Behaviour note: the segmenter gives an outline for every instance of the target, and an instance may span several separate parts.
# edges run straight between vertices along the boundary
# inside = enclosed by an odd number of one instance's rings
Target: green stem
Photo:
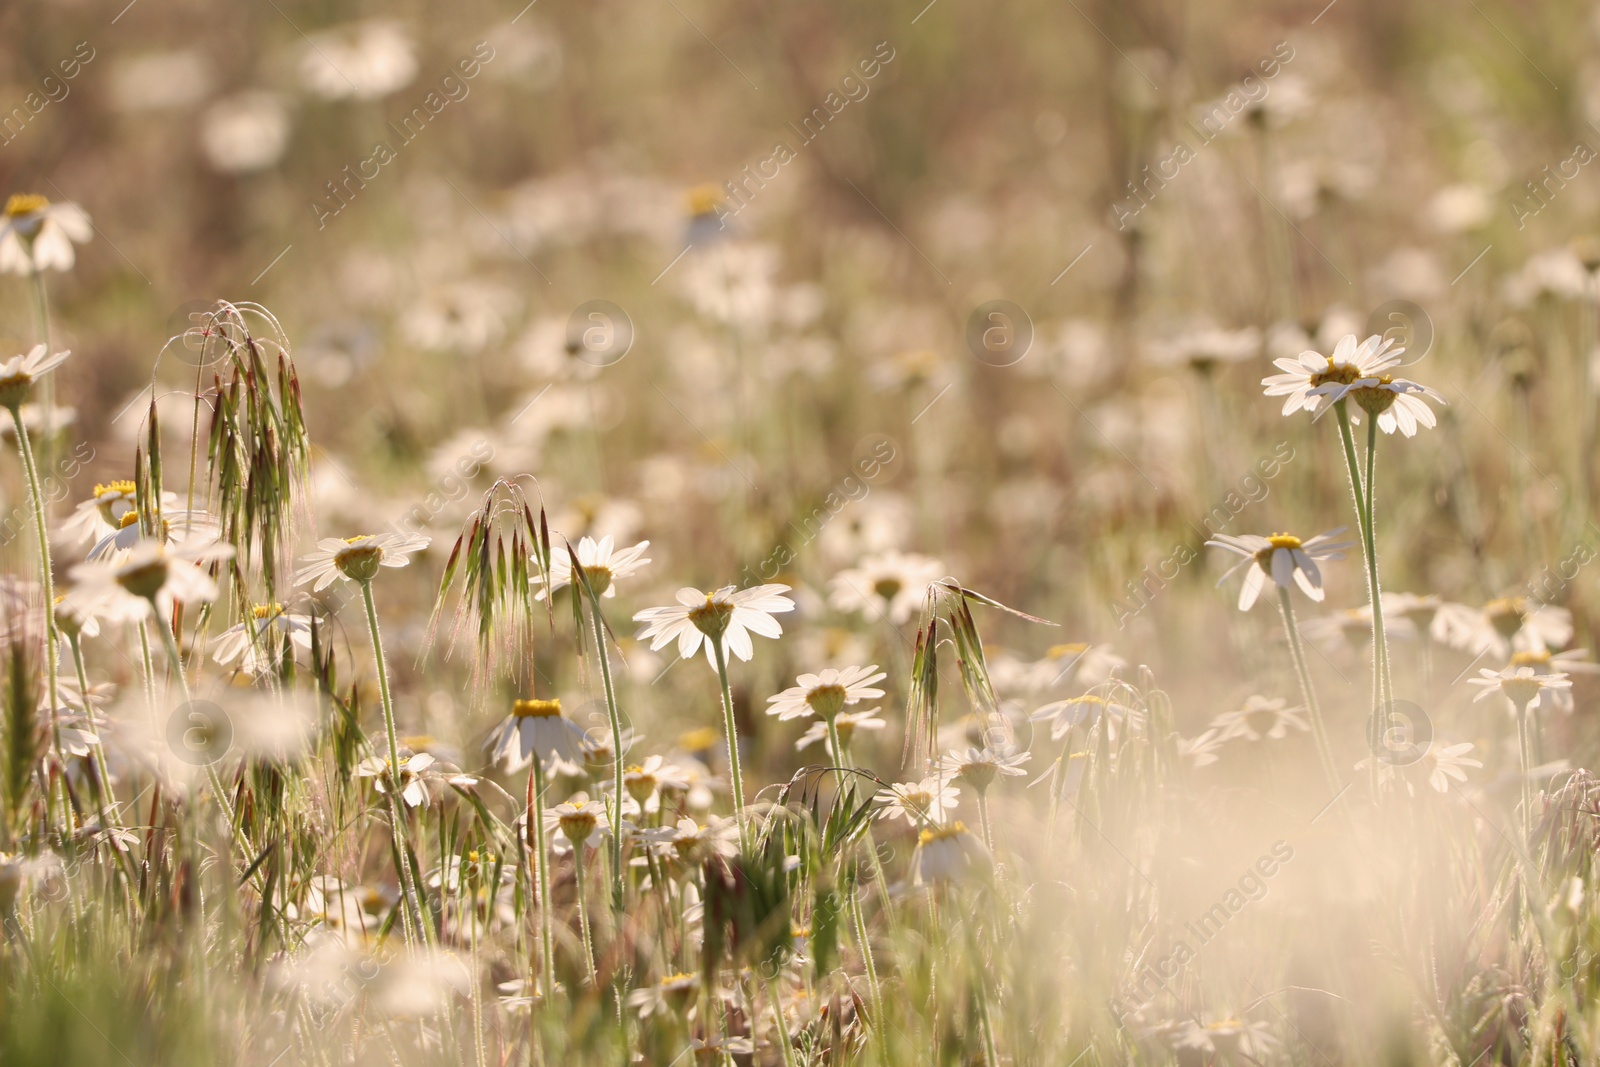
[[[610,666],[604,626],[598,598],[593,589],[589,588],[592,621],[612,737],[614,779],[613,802],[609,813],[612,827],[612,908],[620,914],[624,906],[625,888],[625,869],[623,865],[622,829],[625,767],[621,719]]]
[[[784,1067],[796,1067],[795,1055],[787,1028],[781,1004],[779,987],[777,977],[768,981],[768,994],[774,1016]]]
[[[540,947],[543,972],[543,997],[545,1006],[553,1004],[556,981],[554,960],[552,904],[549,885],[548,858],[543,821],[544,782],[542,761],[539,755],[535,754],[532,767],[533,795],[528,814],[534,838],[535,866],[540,916]]]
[[[587,847],[586,842],[574,845],[575,887],[580,929],[590,987],[594,987],[598,985],[592,936],[587,910],[585,884],[585,851]]]
[[[747,829],[745,823],[745,802],[739,758],[737,731],[731,689],[728,676],[725,653],[720,636],[711,639],[719,678],[729,759],[731,786],[742,851],[748,851]]]
[[[42,272],[35,268],[31,273],[38,327],[39,343],[43,344],[48,355],[51,343],[49,303]],[[42,448],[48,468],[53,450],[54,412],[54,385],[53,376],[47,376],[41,384],[41,404],[43,444]]]
[[[986,796],[986,790],[977,790],[977,801],[985,845],[992,856],[994,852],[994,847],[988,806]]]
[[[60,705],[58,692],[59,654],[52,566],[45,509],[34,455],[19,405],[11,408],[21,461],[26,473],[38,545],[44,608],[49,708],[51,713],[52,742],[57,758],[61,756],[58,714]]]
[[[1292,659],[1303,697],[1307,707],[1320,759],[1330,787],[1336,791],[1340,788],[1337,769],[1306,660],[1288,588],[1279,587],[1280,606],[1290,647]]]
[[[1532,768],[1528,705],[1526,701],[1519,703],[1513,701],[1516,707],[1517,717],[1520,765],[1521,797],[1525,838],[1531,839],[1534,827],[1531,774]]]
[[[1357,520],[1364,567],[1368,580],[1369,598],[1372,603],[1375,623],[1375,634],[1379,612],[1377,605],[1378,594],[1368,534],[1370,523],[1365,504],[1365,494],[1345,400],[1340,400],[1334,406],[1340,432]],[[1379,713],[1382,701],[1382,674],[1375,635],[1373,659],[1373,687],[1372,710],[1368,728],[1368,746],[1375,756],[1380,735]],[[1377,795],[1379,780],[1377,762],[1369,760],[1369,784],[1373,797]]]
[[[393,704],[377,612],[370,581],[360,581],[360,585],[374,651],[389,753],[388,762],[391,784],[387,794],[400,863],[399,875],[403,897],[402,910],[407,917],[406,930],[410,941],[412,918],[421,929],[424,942],[431,940],[410,870],[407,823],[398,798],[400,775],[399,745]]]
[[[1375,540],[1375,450],[1378,426],[1376,416],[1371,416],[1368,425],[1368,441],[1364,485],[1366,497],[1366,557],[1368,561],[1370,592],[1372,599],[1375,660],[1381,669],[1381,706],[1384,711],[1383,727],[1387,728],[1394,698],[1390,660],[1381,600],[1381,584],[1379,579]]]

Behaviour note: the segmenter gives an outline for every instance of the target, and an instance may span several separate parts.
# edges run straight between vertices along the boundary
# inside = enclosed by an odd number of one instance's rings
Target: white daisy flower
[[[842,612],[863,614],[869,619],[888,618],[894,625],[903,625],[921,608],[929,585],[939,580],[945,573],[944,564],[922,555],[888,552],[862,559],[856,567],[839,572],[829,583],[829,605]]]
[[[1179,756],[1190,761],[1194,768],[1211,765],[1220,759],[1218,752],[1228,739],[1219,729],[1208,729],[1193,738],[1179,738],[1177,747]],[[1088,755],[1085,753],[1074,754],[1074,759]]]
[[[636,1009],[639,1018],[645,1019],[660,1012],[669,1012],[687,1017],[693,1013],[694,1003],[698,992],[699,980],[696,975],[683,972],[663,977],[655,983],[636,989],[629,994],[626,1000],[628,1006]]]
[[[36,381],[64,362],[71,354],[69,350],[47,355],[47,346],[40,344],[33,347],[28,353],[12,357],[0,364],[0,406],[15,412],[30,398],[33,386]],[[4,249],[3,238],[0,238],[0,250]]]
[[[982,878],[990,872],[993,860],[988,850],[977,836],[968,831],[964,823],[957,821],[947,826],[929,827],[921,831],[911,862],[912,884],[923,885],[938,882],[962,882],[974,877]]]
[[[69,519],[62,524],[62,532],[80,543],[95,543],[107,533],[124,529],[124,517],[136,509],[137,488],[133,480],[118,480],[107,484],[96,484],[91,498],[80,502]],[[163,512],[176,507],[178,498],[175,493],[162,492]]]
[[[1071,683],[1093,686],[1109,680],[1116,670],[1126,666],[1126,660],[1114,652],[1109,644],[1093,644],[1079,642],[1058,644],[1050,647],[1040,659],[1022,668],[1017,674],[1016,681],[1019,686],[1033,692]]]
[[[13,194],[7,201],[0,223],[0,272],[28,275],[37,270],[69,270],[75,263],[74,243],[86,243],[92,237],[92,225],[88,216],[77,204],[68,202],[53,204],[45,197],[34,194]]]
[[[294,584],[299,586],[314,581],[312,592],[321,591],[341,576],[359,582],[368,582],[377,575],[379,567],[399,568],[409,565],[411,554],[427,547],[431,539],[424,535],[407,536],[394,533],[361,535],[344,539],[330,538],[319,540],[317,550],[301,559],[302,567],[295,576]]]
[[[241,622],[224,631],[217,638],[214,659],[219,665],[227,666],[242,658],[241,669],[252,675],[275,666],[265,653],[263,638],[270,633],[275,633],[303,651],[310,652],[313,618],[308,615],[288,613],[281,603],[252,606],[250,623]]]
[[[688,587],[678,590],[677,605],[646,609],[635,614],[634,621],[646,624],[637,633],[638,639],[652,638],[651,651],[657,651],[676,640],[681,659],[693,656],[703,643],[708,662],[716,664],[713,642],[722,641],[726,649],[741,660],[748,661],[753,657],[752,633],[771,638],[781,636],[782,628],[773,615],[793,610],[794,602],[783,594],[791,589],[787,585],[771,584],[742,589],[730,585],[709,593]]]
[[[880,709],[876,708],[858,712],[841,712],[834,718],[834,726],[839,735],[840,744],[848,750],[854,733],[858,730],[871,731],[883,731],[888,724],[877,714]],[[821,742],[832,758],[840,759],[842,754],[832,752],[825,720],[819,720],[812,723],[795,744],[796,751],[801,751],[815,743]]]
[[[170,544],[197,547],[217,541],[221,535],[221,526],[217,520],[205,512],[180,510],[162,513],[162,541]],[[86,558],[90,560],[115,559],[123,556],[145,538],[142,532],[137,511],[125,511],[122,515],[119,529],[104,533],[88,552]]]
[[[69,573],[76,584],[67,598],[81,613],[119,621],[140,621],[150,617],[153,609],[161,618],[170,617],[175,603],[191,604],[213,601],[218,591],[214,580],[197,565],[233,558],[234,547],[222,541],[194,548],[167,545],[149,539],[136,544],[121,559],[86,562],[73,567]]]
[[[653,799],[658,799],[658,792],[663,788],[681,793],[689,788],[690,780],[682,770],[659,755],[649,755],[642,763],[629,766],[624,769],[623,787],[630,797],[640,805],[648,806]]]
[[[429,806],[431,799],[430,785],[436,788],[445,784],[468,787],[478,784],[476,778],[460,774],[455,768],[438,762],[430,753],[416,753],[401,758],[398,788],[401,798],[408,807]],[[395,785],[388,758],[374,756],[363,760],[356,768],[356,777],[372,778],[379,793],[388,794]]]
[[[1191,1020],[1180,1025],[1174,1033],[1174,1045],[1178,1048],[1196,1050],[1214,1055],[1221,1054],[1231,1061],[1236,1054],[1249,1060],[1258,1061],[1278,1043],[1271,1035],[1267,1022],[1245,1022],[1237,1018],[1229,1018],[1206,1023]]]
[[[1051,740],[1058,741],[1074,728],[1085,725],[1091,725],[1105,715],[1116,721],[1126,718],[1138,719],[1138,713],[1115,699],[1118,687],[1106,686],[1112,695],[1110,699],[1101,693],[1090,693],[1042,705],[1029,715],[1030,721],[1050,724]]]
[[[1416,795],[1417,788],[1424,783],[1437,792],[1447,793],[1452,781],[1465,782],[1467,777],[1465,768],[1481,768],[1483,763],[1466,755],[1475,747],[1470,742],[1444,746],[1436,743],[1429,746],[1414,763],[1398,765],[1371,756],[1357,764],[1357,769],[1365,769],[1376,763],[1380,780],[1385,785],[1397,780],[1404,783],[1409,795]]]
[[[1271,536],[1218,534],[1206,543],[1243,557],[1243,561],[1228,570],[1217,583],[1219,587],[1241,568],[1249,567],[1238,601],[1238,610],[1249,611],[1270,580],[1286,591],[1295,583],[1311,600],[1319,602],[1324,599],[1320,571],[1315,561],[1335,561],[1344,559],[1342,552],[1351,542],[1336,542],[1345,529],[1341,527],[1302,542],[1298,537],[1288,534],[1275,534]]]
[[[1310,728],[1304,707],[1287,706],[1287,701],[1281,698],[1271,699],[1252,694],[1240,709],[1219,714],[1208,725],[1220,732],[1224,741],[1240,736],[1250,741],[1259,741],[1263,739],[1281,740],[1288,736],[1290,729],[1307,732]]]
[[[535,699],[515,700],[512,712],[484,743],[492,761],[509,773],[528,765],[534,756],[538,756],[546,768],[557,773],[579,773],[584,765],[585,730],[563,715],[560,699]]]
[[[1011,742],[1000,742],[979,747],[971,746],[965,752],[954,748],[939,762],[939,770],[948,776],[958,777],[972,785],[981,796],[998,776],[1023,776],[1027,773],[1021,766],[1032,758],[1032,753],[1018,750]]]
[[[1583,674],[1600,674],[1600,665],[1590,662],[1588,650],[1579,648],[1552,654],[1548,649],[1540,649],[1514,652],[1508,666],[1512,668],[1529,667],[1539,676]],[[1550,689],[1541,698],[1548,698],[1554,707],[1569,714],[1575,709],[1571,687]]]
[[[418,71],[415,45],[397,22],[378,20],[324,31],[307,40],[300,62],[300,75],[308,90],[328,100],[375,100],[390,94],[410,83]]]
[[[1494,599],[1480,609],[1448,602],[1441,604],[1431,624],[1430,632],[1434,639],[1453,648],[1476,655],[1492,654],[1499,658],[1508,658],[1513,651],[1557,650],[1571,640],[1573,632],[1571,612],[1564,608],[1532,602],[1522,597]]]
[[[918,829],[926,823],[942,824],[948,812],[958,806],[960,789],[947,780],[936,777],[927,777],[918,782],[896,784],[877,794],[875,800],[880,806],[879,819],[901,818]]]
[[[1509,666],[1502,670],[1480,669],[1478,678],[1468,679],[1468,684],[1484,687],[1473,702],[1479,702],[1499,691],[1518,709],[1540,706],[1545,693],[1549,692],[1553,703],[1556,691],[1570,689],[1571,683],[1565,673],[1554,671],[1539,673],[1531,666]]]
[[[705,861],[715,856],[730,858],[737,855],[739,849],[737,823],[734,819],[710,816],[704,825],[689,817],[680,818],[673,827],[664,829],[654,835],[655,841],[663,846],[685,864],[697,867]],[[652,838],[641,834],[646,841]]]
[[[1448,403],[1443,396],[1430,388],[1408,380],[1383,374],[1361,377],[1350,383],[1328,382],[1314,391],[1329,398],[1331,404],[1350,396],[1365,412],[1377,419],[1378,429],[1392,435],[1397,429],[1406,437],[1414,436],[1419,425],[1431,428],[1436,426],[1436,417],[1422,398],[1442,404]]]
[[[651,561],[642,557],[650,542],[644,541],[623,550],[614,550],[613,538],[607,534],[597,542],[588,536],[582,537],[576,549],[579,568],[597,594],[609,598],[616,597],[616,581],[635,574]],[[548,591],[558,590],[573,583],[572,558],[564,546],[552,551]],[[545,576],[535,575],[531,580],[536,587],[543,586]],[[535,599],[543,600],[548,589],[539,588]]]
[[[1327,356],[1313,350],[1306,350],[1296,357],[1284,357],[1274,360],[1274,365],[1285,373],[1262,378],[1265,396],[1286,396],[1282,414],[1288,416],[1301,409],[1313,412],[1332,406],[1332,400],[1325,407],[1322,402],[1327,395],[1326,387],[1352,386],[1357,380],[1378,378],[1386,371],[1399,364],[1404,347],[1395,347],[1392,340],[1376,334],[1358,343],[1355,334],[1347,334],[1338,341],[1332,354]]]
[[[866,667],[852,666],[841,669],[828,668],[817,674],[803,674],[797,677],[797,685],[769,698],[768,714],[777,716],[782,721],[817,714],[825,720],[835,718],[844,707],[858,703],[864,699],[879,699],[886,694],[874,685],[888,676],[874,664]]]
[[[545,830],[556,832],[552,842],[553,851],[560,853],[594,842],[593,847],[598,847],[600,837],[609,833],[610,829],[603,804],[590,801],[586,792],[578,792],[565,802],[544,811]]]

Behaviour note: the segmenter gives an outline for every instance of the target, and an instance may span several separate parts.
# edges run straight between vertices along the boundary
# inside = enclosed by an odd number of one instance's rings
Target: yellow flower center
[[[283,614],[284,610],[282,603],[275,603],[259,605],[252,608],[252,615],[255,620],[262,620],[276,617]]]
[[[698,752],[708,750],[716,744],[718,735],[714,729],[707,727],[703,727],[683,733],[678,740],[679,746],[688,752]]]
[[[382,547],[372,542],[374,535],[360,535],[344,539],[348,547],[336,553],[333,561],[340,571],[353,580],[362,581],[369,581],[376,575],[378,567],[384,555]]]
[[[93,491],[93,495],[97,500],[108,495],[121,496],[128,496],[136,493],[136,484],[131,480],[117,480],[107,484],[96,484]]]
[[[1075,643],[1058,644],[1050,647],[1045,654],[1045,658],[1050,659],[1064,658],[1070,656],[1080,655],[1088,649],[1087,643],[1077,642]]]
[[[1329,356],[1327,362],[1327,369],[1310,377],[1310,386],[1315,387],[1331,383],[1335,383],[1348,385],[1356,381],[1359,375],[1359,371],[1354,365],[1337,363]]]
[[[730,603],[715,599],[714,594],[707,594],[705,604],[688,611],[688,620],[705,635],[714,639],[719,639],[734,611],[734,606]]]
[[[710,184],[703,184],[689,190],[686,197],[690,213],[695,216],[714,215],[723,202],[723,196],[715,186]]]
[[[560,698],[548,699],[531,698],[515,700],[512,713],[515,718],[527,718],[560,717],[562,713]]]
[[[962,821],[956,821],[947,826],[925,828],[919,835],[919,844],[924,846],[938,841],[954,838],[967,833],[967,829]]]
[[[36,194],[13,194],[8,199],[4,210],[7,218],[15,218],[34,214],[48,208],[50,203],[46,197]]]
[[[139,520],[139,516],[137,510],[130,510],[123,515],[119,522],[119,528],[124,529],[137,524]]]
[[[873,592],[884,600],[891,600],[904,588],[904,583],[897,578],[891,577],[883,577],[873,583]]]
[[[1298,537],[1286,533],[1272,534],[1267,539],[1273,548],[1281,548],[1298,549],[1302,547],[1303,543]]]
[[[1524,666],[1535,667],[1548,665],[1551,661],[1551,654],[1547,649],[1535,651],[1516,651],[1512,656],[1510,665],[1515,668]]]
[[[846,688],[836,684],[826,684],[813,687],[806,695],[806,702],[816,713],[825,719],[830,719],[837,715],[844,705],[847,695]]]

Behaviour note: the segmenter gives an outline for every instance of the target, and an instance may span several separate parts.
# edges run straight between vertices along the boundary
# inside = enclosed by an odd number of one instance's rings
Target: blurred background
[[[1111,641],[1180,690],[1217,700],[1217,671],[1249,673],[1275,654],[1271,612],[1224,628],[1234,597],[1202,542],[1214,532],[1316,532],[1349,522],[1349,500],[1332,425],[1282,417],[1257,385],[1272,357],[1384,330],[1410,344],[1406,373],[1445,392],[1440,429],[1383,449],[1379,545],[1387,584],[1471,603],[1528,594],[1572,608],[1579,643],[1590,633],[1585,582],[1546,579],[1588,544],[1593,248],[1600,44],[1593,10],[1569,3],[965,3],[753,7],[688,0],[640,5],[80,2],[10,4],[0,16],[0,187],[82,205],[95,229],[71,270],[47,275],[73,439],[94,449],[65,499],[130,473],[132,447],[154,388],[173,455],[187,455],[198,369],[190,346],[161,347],[218,297],[264,304],[289,336],[312,423],[314,514],[323,535],[408,526],[436,538],[413,594],[419,610],[462,519],[494,476],[533,473],[560,532],[653,541],[645,604],[681,585],[781,579],[811,594],[801,609],[826,624],[828,580],[877,553],[923,553],[973,587],[1063,625],[1059,633],[997,617],[993,638],[1032,659],[1060,641]],[[1330,576],[1324,681],[1361,700],[1360,654],[1340,644],[1339,611],[1365,602],[1357,563]],[[0,286],[0,330],[11,353],[33,343],[32,291],[19,276]],[[821,624],[807,638],[842,647],[850,632]],[[423,610],[400,639],[420,646]],[[646,679],[665,664],[638,656]]]

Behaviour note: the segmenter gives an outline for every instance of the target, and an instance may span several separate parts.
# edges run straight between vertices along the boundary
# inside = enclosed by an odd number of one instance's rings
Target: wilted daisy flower
[[[425,548],[431,539],[424,535],[405,536],[400,534],[387,533],[376,535],[360,535],[344,539],[329,538],[319,541],[317,550],[301,559],[302,567],[295,576],[294,584],[299,585],[314,581],[313,592],[321,591],[341,576],[362,583],[371,581],[377,574],[380,567],[400,568],[409,565],[410,554]]]
[[[563,715],[560,699],[545,700],[534,698],[516,700],[511,713],[484,743],[491,760],[509,773],[525,767],[536,755],[549,770],[578,774],[583,768],[585,731]]]
[[[981,796],[998,776],[1022,776],[1027,773],[1021,766],[1032,758],[1031,752],[1021,751],[1008,741],[979,748],[974,746],[964,751],[953,749],[940,761],[939,768],[943,774],[960,778],[972,785]]]
[[[1341,527],[1302,542],[1298,537],[1286,533],[1269,536],[1219,534],[1206,542],[1207,546],[1218,547],[1244,558],[1230,569],[1216,583],[1220,586],[1241,568],[1249,567],[1238,601],[1239,611],[1249,610],[1270,581],[1287,590],[1295,583],[1312,600],[1320,602],[1325,597],[1316,560],[1335,561],[1344,559],[1342,552],[1351,542],[1336,542],[1345,529]]]
[[[579,568],[596,594],[610,598],[616,595],[615,583],[636,573],[651,561],[642,557],[650,542],[644,541],[623,550],[614,550],[613,538],[607,534],[597,542],[588,536],[582,537],[576,549]],[[565,547],[552,551],[547,590],[555,591],[572,584],[573,572],[571,556]],[[544,576],[536,574],[531,580],[536,587],[544,585]],[[546,596],[547,588],[540,588],[535,597],[541,600]]]
[[[1468,680],[1468,684],[1482,686],[1482,691],[1474,698],[1474,702],[1482,701],[1497,692],[1504,694],[1517,709],[1540,706],[1545,693],[1549,692],[1553,702],[1556,691],[1570,689],[1571,683],[1565,673],[1553,671],[1539,674],[1532,666],[1509,666],[1499,671],[1483,668],[1479,672],[1480,677]]]
[[[241,669],[251,674],[272,668],[275,664],[264,654],[268,636],[274,634],[287,640],[303,651],[311,651],[312,616],[288,613],[281,603],[252,606],[250,621],[236,624],[218,636],[214,659],[219,665],[226,666],[242,658]]]
[[[1327,394],[1327,387],[1348,387],[1362,379],[1376,379],[1398,364],[1405,348],[1394,347],[1394,341],[1376,334],[1358,343],[1355,334],[1347,334],[1338,341],[1332,355],[1326,356],[1313,350],[1305,350],[1297,357],[1284,357],[1274,360],[1274,365],[1285,373],[1262,378],[1265,396],[1286,396],[1282,412],[1285,417],[1301,409],[1317,412]]]
[[[769,698],[768,715],[775,715],[782,721],[817,714],[825,720],[835,718],[844,707],[855,704],[864,699],[876,699],[884,696],[884,691],[873,686],[888,676],[874,664],[866,667],[852,666],[841,669],[828,668],[817,674],[802,674],[797,679],[797,685]]]
[[[857,712],[841,712],[834,718],[834,728],[838,733],[841,745],[848,749],[854,734],[857,730],[880,731],[886,728],[887,724],[878,714],[878,708]],[[842,754],[831,752],[826,720],[818,720],[810,725],[807,730],[795,743],[796,751],[802,750],[820,741],[834,758],[841,758]]]
[[[1224,741],[1239,736],[1255,742],[1265,738],[1280,740],[1286,737],[1291,729],[1304,732],[1310,729],[1304,708],[1297,706],[1287,706],[1287,701],[1281,698],[1271,699],[1252,694],[1241,709],[1219,714],[1208,725],[1219,730]]]
[[[923,885],[938,882],[959,882],[988,875],[992,867],[992,857],[982,841],[968,830],[963,822],[957,821],[947,826],[929,827],[921,831],[911,862],[912,884]]]
[[[190,549],[148,540],[136,544],[121,560],[78,563],[69,573],[76,584],[67,597],[82,613],[120,621],[139,621],[150,617],[152,609],[162,618],[170,617],[175,603],[200,603],[214,600],[218,591],[215,582],[197,564],[229,560],[235,553],[232,545],[216,542]]]
[[[69,270],[75,263],[74,243],[85,243],[92,237],[92,227],[89,217],[77,204],[66,202],[53,204],[45,197],[35,194],[13,194],[8,198],[0,223],[0,271],[25,275],[44,270]]]
[[[0,406],[16,413],[30,397],[35,382],[70,357],[70,351],[63,351],[48,355],[46,345],[38,344],[26,354],[12,357],[0,364]]]
[[[609,833],[610,829],[603,804],[591,802],[586,792],[579,792],[570,797],[566,802],[544,811],[545,829],[556,831],[553,847],[555,851],[561,852],[587,844],[593,839],[598,848],[598,836]]]
[[[922,605],[928,586],[944,575],[944,565],[927,556],[889,552],[862,559],[856,567],[841,572],[829,582],[829,603],[837,610],[849,613],[861,613],[870,619],[887,618],[897,626],[906,623]]]
[[[383,20],[342,27],[316,34],[306,41],[299,68],[301,79],[311,92],[330,100],[352,99],[373,100],[390,94],[410,83],[419,69],[414,44],[397,23]]]
[[[960,789],[948,780],[937,777],[927,777],[917,782],[894,784],[876,795],[875,800],[880,806],[879,819],[903,818],[915,828],[929,822],[942,825],[947,813],[959,803]]]
[[[793,610],[794,602],[783,594],[791,589],[787,585],[771,584],[742,589],[728,585],[708,594],[688,586],[678,591],[676,605],[647,609],[634,614],[634,621],[644,623],[637,635],[638,639],[652,638],[651,651],[657,651],[676,640],[680,657],[687,658],[695,654],[704,641],[707,660],[715,666],[714,642],[722,641],[726,649],[741,660],[748,661],[754,656],[750,633],[771,638],[781,636],[782,628],[772,615]]]

